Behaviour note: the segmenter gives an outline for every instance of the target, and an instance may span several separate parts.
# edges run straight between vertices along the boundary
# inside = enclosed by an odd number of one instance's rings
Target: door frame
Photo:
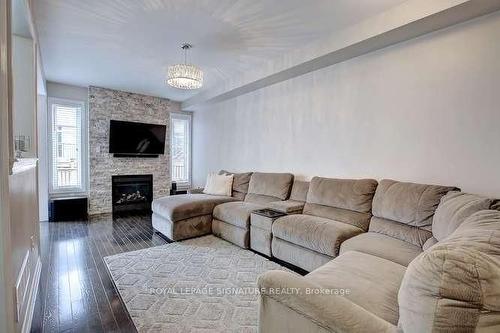
[[[11,250],[10,213],[9,188],[9,176],[11,173],[14,160],[13,148],[12,123],[12,89],[11,54],[11,0],[0,0],[0,332],[14,332],[14,318],[13,275],[11,271]]]

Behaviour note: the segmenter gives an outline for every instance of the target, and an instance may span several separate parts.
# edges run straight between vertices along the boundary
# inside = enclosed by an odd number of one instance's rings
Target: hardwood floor
[[[103,257],[118,253],[136,250],[166,244],[166,240],[153,232],[150,216],[133,216],[114,219],[109,215],[100,215],[87,221],[73,222],[41,222],[41,240],[42,272],[31,332],[137,332],[103,262]]]
[[[42,269],[31,332],[137,332],[104,264],[103,257],[119,253],[167,244],[167,240],[153,232],[150,215],[123,217],[113,219],[110,213],[92,217],[87,221],[63,222],[40,222]],[[305,276],[306,271],[276,259],[265,257]]]

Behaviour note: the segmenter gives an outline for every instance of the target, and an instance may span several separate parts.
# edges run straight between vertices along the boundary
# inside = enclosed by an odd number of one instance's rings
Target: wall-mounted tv
[[[166,125],[161,125],[111,120],[110,123],[109,148],[109,153],[113,153],[116,157],[125,156],[148,157],[155,157],[164,153],[165,145]]]

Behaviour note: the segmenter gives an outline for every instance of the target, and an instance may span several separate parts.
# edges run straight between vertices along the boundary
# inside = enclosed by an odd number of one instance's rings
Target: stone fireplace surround
[[[153,174],[153,198],[169,194],[170,186],[170,128],[169,124],[170,112],[180,112],[180,104],[167,99],[97,87],[91,86],[89,90],[89,158],[90,162],[89,175],[90,184],[89,197],[89,214],[112,213],[112,176],[136,174]],[[111,119],[167,125],[167,130],[165,148],[165,154],[155,158],[115,158],[109,152],[109,124]]]

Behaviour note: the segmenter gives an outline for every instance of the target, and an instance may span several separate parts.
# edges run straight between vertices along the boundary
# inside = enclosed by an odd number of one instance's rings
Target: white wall
[[[83,87],[47,81],[47,93],[48,97],[53,97],[73,100],[85,102],[87,106],[88,98],[88,87]]]
[[[49,189],[48,180],[48,148],[47,131],[48,127],[47,120],[47,96],[42,94],[38,94],[37,99],[37,111],[38,143],[38,187],[39,217],[40,221],[48,221],[48,187]]]
[[[194,185],[203,185],[207,172],[223,168],[231,170],[288,171],[307,179],[315,175],[331,177],[371,177],[456,185],[467,191],[500,197],[500,182],[498,176],[500,155],[500,12],[375,52],[197,111],[194,115],[193,161]]]
[[[13,104],[13,116],[14,130],[13,132],[15,136],[22,135],[30,137],[31,142],[31,146],[28,152],[23,153],[23,157],[35,157],[36,153],[35,118],[33,117],[35,108],[35,89],[36,85],[35,80],[35,69],[33,39],[12,35],[12,50]]]
[[[38,191],[39,217],[40,221],[48,221],[48,155],[47,132],[48,127],[47,120],[47,90],[43,66],[39,50],[37,50],[36,64],[37,74],[37,129],[38,151]]]

